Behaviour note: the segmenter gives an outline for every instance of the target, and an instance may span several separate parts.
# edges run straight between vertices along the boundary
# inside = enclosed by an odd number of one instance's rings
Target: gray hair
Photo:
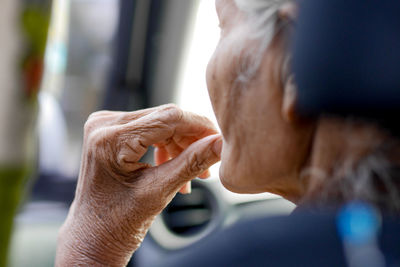
[[[314,198],[318,199],[318,204],[312,199],[305,199],[304,203],[309,204],[317,208],[337,203],[345,203],[349,201],[362,201],[372,204],[381,209],[394,214],[400,214],[400,204],[399,181],[396,180],[400,174],[400,168],[388,159],[388,151],[383,147],[387,147],[388,143],[369,153],[355,164],[350,161],[344,162],[343,166],[344,171],[337,171],[328,177],[325,173],[321,172],[313,178],[321,179],[322,185],[318,194]],[[394,146],[398,149],[398,144]],[[393,147],[388,150],[391,151]]]
[[[244,86],[253,77],[254,77],[260,66],[262,61],[263,55],[270,44],[276,32],[277,14],[280,7],[289,2],[293,2],[290,0],[235,0],[237,7],[246,14],[248,27],[249,25],[250,31],[247,38],[258,41],[258,45],[252,49],[247,49],[245,57],[247,60],[243,61],[241,66],[238,67],[237,74],[237,81]]]
[[[361,158],[350,156],[341,159],[335,162],[334,169],[329,173],[325,170],[312,167],[303,171],[300,176],[300,180],[310,178],[308,185],[306,196],[302,199],[302,203],[317,208],[344,203],[351,201],[360,201],[369,203],[386,212],[396,214],[400,214],[400,165],[398,161],[400,157],[400,141],[390,133],[376,124],[367,120],[348,116],[343,119],[341,136],[345,138],[343,147],[349,149],[367,149],[366,153]],[[368,137],[361,138],[357,135],[352,134],[354,127],[363,127],[365,131],[368,131]]]

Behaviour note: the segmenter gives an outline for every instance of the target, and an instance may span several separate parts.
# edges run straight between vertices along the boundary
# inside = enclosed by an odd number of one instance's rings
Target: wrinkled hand
[[[92,114],[84,126],[84,141],[80,173],[75,198],[66,221],[60,231],[58,243],[56,265],[61,266],[93,265],[102,266],[124,266],[128,261],[132,253],[138,248],[154,219],[166,206],[180,189],[188,191],[186,184],[195,177],[205,173],[209,167],[218,161],[222,143],[221,138],[209,120],[203,117],[182,111],[174,105],[166,105],[158,107],[134,112],[117,112],[103,111]],[[156,146],[155,159],[158,166],[153,166],[139,161],[151,145]]]

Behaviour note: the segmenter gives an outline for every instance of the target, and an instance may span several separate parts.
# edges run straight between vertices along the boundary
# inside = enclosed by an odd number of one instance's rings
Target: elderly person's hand
[[[129,113],[103,111],[92,114],[85,125],[81,169],[74,202],[71,207],[68,217],[59,234],[56,264],[58,266],[98,265],[113,266],[122,266],[127,263],[132,253],[138,248],[154,219],[172,199],[179,190],[188,191],[185,184],[192,179],[207,172],[208,168],[219,160],[222,142],[212,123],[206,118],[182,111],[173,104]],[[155,158],[158,165],[154,167],[139,161],[151,145],[156,146]]]

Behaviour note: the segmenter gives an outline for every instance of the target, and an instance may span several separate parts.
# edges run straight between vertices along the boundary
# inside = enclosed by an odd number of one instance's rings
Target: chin
[[[258,186],[252,178],[256,176],[252,173],[248,171],[252,168],[243,168],[236,163],[240,161],[236,156],[241,151],[231,150],[232,146],[228,146],[227,143],[224,143],[221,159],[221,163],[219,171],[219,177],[222,184],[226,189],[232,192],[242,194],[252,194],[263,193],[265,192],[261,186]]]
[[[223,186],[228,190],[235,193],[244,194],[252,194],[263,193],[266,191],[260,190],[260,188],[255,188],[245,182],[245,178],[240,179],[242,178],[235,177],[226,173],[221,166],[219,173],[220,180]]]

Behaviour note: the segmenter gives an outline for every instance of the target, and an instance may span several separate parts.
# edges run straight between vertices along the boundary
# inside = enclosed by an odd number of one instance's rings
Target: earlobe
[[[294,123],[296,120],[297,116],[295,106],[296,108],[297,94],[297,89],[295,84],[293,75],[291,75],[287,80],[284,86],[282,105],[282,113],[283,119],[289,123]]]
[[[278,13],[279,18],[283,20],[287,20],[292,21],[296,19],[297,17],[298,9],[296,4],[291,2],[283,5],[279,8]]]

